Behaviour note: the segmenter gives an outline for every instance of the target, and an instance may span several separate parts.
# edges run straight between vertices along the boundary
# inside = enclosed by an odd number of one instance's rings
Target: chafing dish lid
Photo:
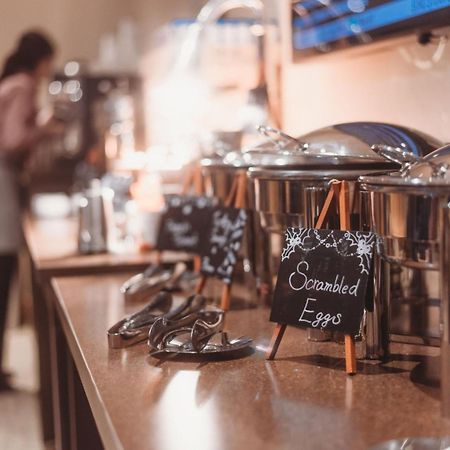
[[[393,174],[386,176],[364,176],[360,178],[360,181],[368,185],[382,186],[427,187],[441,187],[450,188],[450,145],[446,145],[422,157],[418,157],[407,154],[400,148],[384,147],[374,146],[374,149],[387,158],[402,164],[401,170]]]
[[[412,154],[423,155],[439,147],[441,143],[427,135],[411,129],[389,124],[370,122],[352,122],[326,127],[309,133],[297,138],[292,137],[279,130],[262,126],[258,129],[268,138],[264,142],[254,148],[227,153],[223,158],[209,158],[203,161],[202,165],[221,165],[246,168],[251,167],[268,167],[281,169],[285,167],[304,167],[309,169],[329,167],[335,170],[345,170],[368,165],[375,166],[379,169],[386,168],[397,168],[398,164],[388,161],[373,151],[372,146],[376,144],[407,148]]]

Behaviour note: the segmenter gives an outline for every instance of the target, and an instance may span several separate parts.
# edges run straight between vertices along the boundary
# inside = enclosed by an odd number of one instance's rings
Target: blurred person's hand
[[[50,136],[55,136],[62,135],[65,131],[65,124],[51,116],[41,125],[41,129],[44,133],[45,135]]]

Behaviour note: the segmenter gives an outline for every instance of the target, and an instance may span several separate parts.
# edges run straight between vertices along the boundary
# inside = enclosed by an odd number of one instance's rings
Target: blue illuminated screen
[[[354,45],[365,44],[397,34],[401,34],[413,31],[426,31],[439,26],[450,25],[450,0],[305,0],[293,2],[293,45],[297,53],[324,53],[334,50]]]

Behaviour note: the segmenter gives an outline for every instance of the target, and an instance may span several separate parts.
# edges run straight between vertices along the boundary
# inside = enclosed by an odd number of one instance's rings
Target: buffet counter
[[[56,376],[57,368],[52,369],[50,341],[52,306],[48,299],[51,291],[50,286],[51,277],[58,276],[77,276],[85,274],[116,273],[124,273],[131,274],[142,270],[152,263],[157,261],[156,254],[151,252],[143,253],[138,251],[125,253],[107,253],[88,255],[79,254],[77,248],[77,235],[78,225],[76,219],[71,218],[57,219],[38,219],[30,215],[24,215],[22,225],[26,248],[30,258],[32,277],[34,313],[39,352],[40,399],[43,439],[47,441],[60,440],[60,431],[54,427],[53,416],[58,413],[53,397],[51,379]],[[163,256],[163,262],[171,262],[180,260],[180,254],[165,252]],[[186,260],[188,257],[184,254],[181,258]]]
[[[155,254],[136,251],[124,253],[107,253],[84,255],[78,253],[77,241],[78,224],[76,218],[52,219],[37,219],[27,214],[23,221],[24,234],[27,247],[35,268],[43,276],[48,276],[80,274],[114,272],[120,272],[124,270],[133,271],[141,270],[156,260]],[[166,260],[176,260],[170,253],[165,255]]]
[[[326,449],[364,449],[380,441],[408,436],[445,435],[450,434],[450,422],[441,418],[439,396],[436,379],[439,368],[439,349],[401,344],[392,344],[393,361],[382,366],[377,362],[358,362],[358,374],[352,377],[346,376],[342,345],[334,343],[313,343],[306,341],[306,331],[289,327],[275,361],[267,362],[264,356],[273,329],[267,309],[250,309],[230,312],[226,321],[230,334],[254,337],[254,351],[229,361],[170,357],[150,357],[145,343],[121,350],[108,349],[106,330],[121,318],[141,308],[142,304],[126,305],[119,289],[126,275],[110,275],[54,278],[51,283],[56,327],[61,327],[64,337],[60,343],[58,366],[63,369],[59,394],[66,404],[68,448],[99,448],[100,440],[106,449],[156,449],[160,450],[197,449],[278,449],[303,448]]]

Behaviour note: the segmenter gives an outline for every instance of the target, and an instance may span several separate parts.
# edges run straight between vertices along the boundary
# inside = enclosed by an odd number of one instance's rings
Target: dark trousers
[[[2,367],[4,348],[4,338],[8,308],[10,287],[16,264],[16,254],[0,254],[0,378],[2,373]]]

